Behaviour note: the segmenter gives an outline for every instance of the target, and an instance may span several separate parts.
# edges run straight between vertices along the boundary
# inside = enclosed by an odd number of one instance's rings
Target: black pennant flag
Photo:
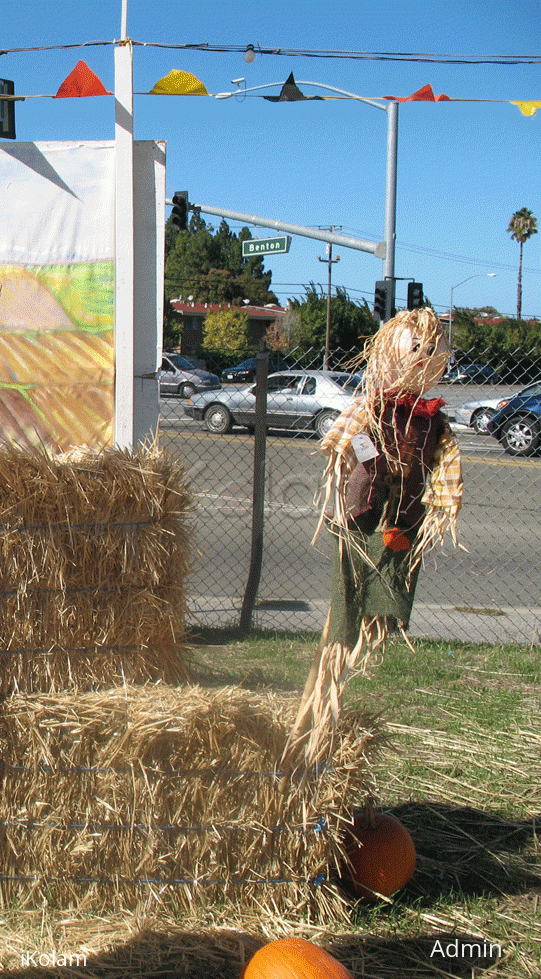
[[[273,102],[280,102],[289,101],[287,102],[306,100],[322,100],[322,96],[305,96],[296,85],[293,74],[292,72],[283,86],[279,96],[262,96],[267,100]]]

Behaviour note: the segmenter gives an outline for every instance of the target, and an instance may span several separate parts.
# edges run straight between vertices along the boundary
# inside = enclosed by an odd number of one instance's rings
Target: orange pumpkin
[[[390,814],[374,812],[371,800],[367,800],[364,812],[354,817],[352,828],[345,833],[345,849],[349,863],[344,869],[345,880],[353,889],[356,896],[376,900],[378,895],[390,896],[404,886],[414,873],[416,862],[416,851],[411,835],[403,825]]]
[[[352,974],[330,954],[308,941],[300,938],[287,938],[274,941],[260,948],[243,968],[240,979],[353,979]]]

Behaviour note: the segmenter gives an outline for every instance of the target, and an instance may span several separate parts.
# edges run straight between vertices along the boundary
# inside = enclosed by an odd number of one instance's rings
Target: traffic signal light
[[[0,79],[0,138],[12,139],[16,139],[15,128],[15,102],[10,99],[6,99],[2,100],[2,94],[7,95],[14,95],[14,84],[12,80]]]
[[[412,310],[420,308],[424,305],[424,300],[423,287],[422,283],[414,282],[408,282],[407,305],[408,310]]]
[[[171,223],[180,230],[187,230],[188,222],[188,191],[176,191],[173,197],[172,196],[173,207],[171,214]]]
[[[376,281],[375,287],[374,306],[374,312],[379,318],[382,321],[386,320],[388,312],[388,295],[390,284],[390,282],[384,280]]]

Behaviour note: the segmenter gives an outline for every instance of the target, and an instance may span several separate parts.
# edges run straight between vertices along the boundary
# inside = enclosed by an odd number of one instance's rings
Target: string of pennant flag
[[[107,90],[100,79],[84,60],[80,60],[61,84],[55,94],[35,96],[29,95],[2,95],[2,100],[9,99],[20,101],[32,97],[73,98],[112,95],[111,91]],[[210,93],[202,81],[190,72],[174,68],[165,76],[159,79],[148,92],[133,93],[138,95],[203,96],[222,98],[232,95],[245,95],[244,91],[240,89],[226,93]],[[541,108],[541,101],[523,100],[460,98],[453,98],[445,94],[435,95],[430,84],[427,84],[409,96],[383,95],[365,97],[382,101],[411,102],[493,102],[508,103],[517,106],[524,116],[531,117],[536,115],[537,109]],[[292,72],[277,95],[251,95],[273,102],[284,102],[314,100],[331,100],[353,98],[353,95],[306,95],[298,88]]]

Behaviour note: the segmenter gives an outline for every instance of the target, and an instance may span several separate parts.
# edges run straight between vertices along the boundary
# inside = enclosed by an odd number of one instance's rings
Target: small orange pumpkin
[[[277,939],[258,950],[242,970],[240,979],[353,979],[352,974],[326,951],[306,940],[298,938]]]
[[[374,901],[378,895],[390,896],[404,886],[409,881],[415,870],[416,862],[416,851],[411,835],[405,827],[392,815],[374,811],[372,800],[367,798],[364,812],[355,816],[352,827],[345,834],[345,849],[349,863],[344,869],[345,882],[352,887],[356,895]]]

